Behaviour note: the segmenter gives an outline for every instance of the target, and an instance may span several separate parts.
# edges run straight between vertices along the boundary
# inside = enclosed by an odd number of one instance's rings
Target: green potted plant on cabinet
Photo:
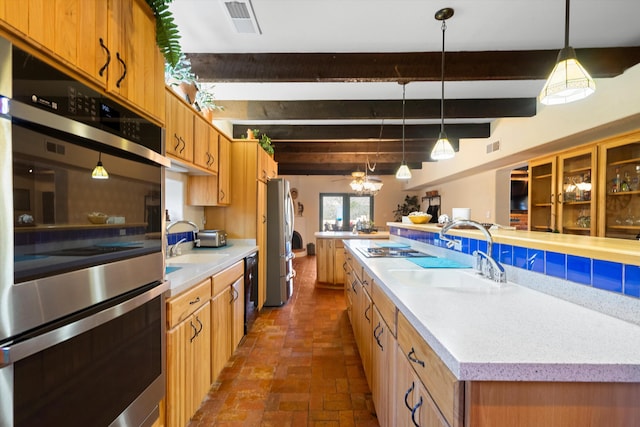
[[[192,72],[190,60],[184,54],[180,54],[180,58],[176,64],[172,66],[171,64],[165,62],[165,81],[173,90],[182,95],[189,104],[193,104],[196,100],[197,93],[199,89],[197,81],[197,76]]]
[[[196,110],[197,108],[210,123],[213,118],[213,112],[216,110],[221,110],[225,109],[221,106],[216,104],[215,99],[213,92],[213,86],[201,86],[195,97],[196,103],[195,102]]]
[[[243,138],[252,139],[257,139],[260,146],[266,152],[272,157],[274,153],[274,147],[272,143],[271,138],[264,133],[260,133],[260,129],[247,129],[247,134],[243,136]]]

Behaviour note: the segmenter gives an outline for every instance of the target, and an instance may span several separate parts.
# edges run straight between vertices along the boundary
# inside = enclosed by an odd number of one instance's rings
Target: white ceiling
[[[444,7],[454,7],[455,15],[447,21],[446,51],[469,51],[559,49],[564,45],[564,19],[565,1],[559,0],[251,0],[262,34],[240,34],[235,31],[221,0],[173,0],[171,8],[182,37],[181,44],[184,52],[193,53],[378,52],[416,52],[441,51],[441,22],[434,19],[435,12]],[[570,46],[581,48],[640,46],[640,0],[572,0],[570,16]],[[401,99],[402,87],[394,83],[346,83],[215,83],[215,96],[223,106],[224,100]],[[485,81],[481,82],[446,82],[445,98],[536,97],[544,81]],[[413,82],[406,87],[406,99],[440,99],[440,82]]]

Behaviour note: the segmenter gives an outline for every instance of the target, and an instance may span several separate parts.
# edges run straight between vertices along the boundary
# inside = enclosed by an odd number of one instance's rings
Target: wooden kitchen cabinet
[[[374,301],[372,312],[373,328],[372,361],[372,377],[371,388],[373,400],[378,420],[381,426],[394,426],[395,418],[395,372],[396,338],[391,334],[392,329],[380,312]]]
[[[266,182],[270,179],[277,177],[277,164],[272,157],[257,144],[258,170],[258,177],[261,181]]]
[[[167,382],[165,402],[165,419],[167,427],[185,425],[198,408],[202,400],[207,393],[211,383],[211,375],[210,371],[211,363],[211,308],[210,304],[211,290],[211,280],[207,279],[189,290],[167,301],[167,348],[166,352],[167,368]]]
[[[430,396],[449,426],[454,427],[462,427],[464,414],[463,400],[464,396],[464,383],[460,382],[413,327],[402,313],[398,313],[398,345]]]
[[[87,0],[8,0],[4,6],[0,6],[0,17],[7,21],[2,25],[7,26],[28,43],[52,57],[71,73],[77,74],[122,101],[134,110],[152,118],[162,124],[165,118],[165,106],[162,91],[164,84],[164,59],[156,44],[155,27],[155,18],[150,8],[144,0],[113,0],[107,1]]]
[[[318,282],[334,285],[344,285],[344,245],[341,239],[319,238],[316,241],[316,256],[317,278]]]
[[[396,348],[396,371],[395,380],[396,384],[395,403],[396,414],[394,427],[413,427],[417,425],[425,427],[448,427],[447,422],[437,408],[431,397],[415,372],[399,344]]]
[[[372,316],[373,304],[370,296],[367,290],[362,283],[355,278],[354,285],[353,321],[354,333],[366,378],[370,385],[372,382],[372,347],[374,339],[373,336],[373,321]]]
[[[230,144],[230,168],[233,172],[230,176],[230,206],[205,207],[206,223],[226,230],[230,239],[255,239],[258,247],[258,298],[257,303],[258,311],[262,308],[266,299],[266,207],[266,184],[259,176],[259,155],[262,150],[255,140],[233,140]]]
[[[530,231],[555,231],[566,234],[591,235],[597,235],[596,218],[596,189],[594,185],[597,169],[597,146],[591,145],[563,152],[556,155],[531,161],[529,165],[529,217]]]
[[[217,171],[217,175],[198,175],[190,174],[188,177],[187,192],[187,204],[198,206],[227,206],[231,203],[229,179],[230,169],[229,149],[230,141],[222,135],[217,135],[218,143],[216,144],[218,151],[216,164],[218,164]],[[196,140],[194,145],[198,147],[200,141]]]
[[[217,179],[217,204],[220,206],[227,206],[231,204],[231,195],[230,182],[231,170],[230,155],[231,141],[224,135],[220,134],[219,139],[218,155],[219,159],[219,167]]]
[[[598,235],[602,236],[629,239],[637,239],[640,232],[640,132],[635,132],[602,142],[600,148],[599,170],[601,171],[598,182]]]
[[[174,157],[192,164],[193,156],[194,143],[193,139],[194,129],[194,117],[195,111],[181,98],[169,88],[165,88],[166,112],[165,126],[166,126],[165,138],[166,154],[170,157]]]
[[[195,113],[194,122],[194,140],[193,163],[216,174],[218,173],[219,162],[218,147],[219,134],[217,130],[207,122],[204,118]]]
[[[244,269],[244,261],[240,261],[212,277],[213,290],[211,328],[212,332],[211,339],[211,382],[215,381],[244,335],[244,289],[243,285]]]

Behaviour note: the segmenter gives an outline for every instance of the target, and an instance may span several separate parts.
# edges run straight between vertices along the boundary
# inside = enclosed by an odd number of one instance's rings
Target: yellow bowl
[[[424,224],[428,222],[432,217],[431,215],[427,214],[428,215],[414,216],[409,216],[410,221],[415,224]]]
[[[105,224],[107,221],[108,217],[106,214],[98,213],[91,213],[87,215],[89,221],[93,224]]]

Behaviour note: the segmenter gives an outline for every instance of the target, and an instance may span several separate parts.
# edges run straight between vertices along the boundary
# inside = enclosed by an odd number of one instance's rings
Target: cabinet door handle
[[[371,305],[368,305],[366,309],[365,308],[364,316],[370,324],[371,320],[368,316],[367,314],[370,309],[371,309]]]
[[[347,268],[347,264],[346,260],[343,264],[343,269],[346,273]]]
[[[415,355],[415,349],[412,347],[410,352],[407,355],[408,359],[412,362],[416,363],[422,366],[423,367],[425,367],[425,362],[416,358],[417,357],[415,357],[411,355]]]
[[[176,141],[176,144],[174,146],[174,151],[178,151],[178,149],[180,145],[180,140],[179,136],[175,133],[174,132],[174,137]]]
[[[263,215],[262,218],[263,218],[262,221],[263,224],[267,222],[267,220],[266,215]]]
[[[192,337],[190,338],[190,342],[191,342],[195,339],[198,334],[197,328],[195,326],[191,320],[190,323],[190,324],[192,328],[194,333]]]
[[[226,196],[225,192],[222,190],[220,190],[220,200],[224,200]]]
[[[421,395],[420,398],[418,402],[413,408],[411,412],[411,418],[413,423],[415,427],[420,427],[415,418],[416,413],[417,411],[423,403],[423,399]]]
[[[357,291],[355,286],[356,282],[355,279],[352,284],[352,288],[355,295],[356,294],[357,296]]]
[[[381,327],[379,333],[376,335],[374,334],[376,340],[378,345],[383,352],[384,350],[384,348],[380,340],[380,338],[384,332],[384,327]]]
[[[203,328],[203,324],[199,319],[197,315],[195,318],[198,323],[199,323],[200,327],[197,331],[196,336],[200,334],[202,332]]]
[[[562,193],[559,193],[557,196],[558,199],[558,203],[561,204],[563,203],[563,200]]]
[[[199,297],[195,297],[197,298],[189,302],[190,305],[197,304],[199,301],[200,303],[200,297],[198,296]]]
[[[186,143],[182,137],[180,135],[179,139],[181,144],[181,148],[180,148],[179,152],[182,153],[184,152],[186,147]]]
[[[416,383],[412,381],[411,385],[407,390],[404,397],[405,406],[406,406],[408,410],[412,411],[413,410],[412,406],[410,406],[408,402],[408,398],[411,393],[414,390],[415,384]]]
[[[554,205],[555,201],[555,194],[552,193],[550,197],[550,201],[551,205]]]
[[[127,73],[127,68],[126,64],[122,59],[119,54],[119,52],[116,52],[116,57],[117,59],[121,64],[123,68],[123,72],[119,79],[117,80],[116,85],[117,88],[120,88],[121,84],[125,77]]]
[[[377,333],[377,330],[381,325],[379,322],[375,328],[374,328],[373,332],[373,336],[375,337]]]
[[[101,76],[102,77],[107,68],[110,63],[111,59],[111,55],[109,49],[106,47],[102,38],[99,38],[99,41],[100,45],[106,53],[107,56],[106,61],[99,71],[99,76]]]

